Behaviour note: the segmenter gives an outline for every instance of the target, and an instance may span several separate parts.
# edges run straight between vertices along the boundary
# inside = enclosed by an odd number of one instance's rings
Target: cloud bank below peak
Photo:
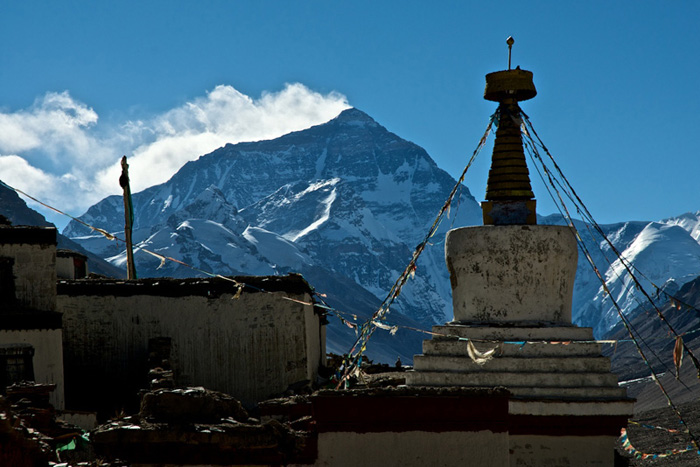
[[[350,107],[345,96],[336,92],[321,94],[295,82],[276,92],[265,92],[256,100],[227,85],[219,85],[209,92],[166,112],[143,119],[100,125],[98,114],[87,105],[74,99],[68,92],[48,93],[27,108],[11,112],[0,111],[0,179],[45,201],[60,209],[77,214],[106,196],[121,193],[118,178],[121,171],[119,160],[125,153],[129,159],[131,184],[134,192],[166,181],[184,164],[229,143],[270,139],[326,122]],[[68,221],[43,211],[53,221],[62,226]]]

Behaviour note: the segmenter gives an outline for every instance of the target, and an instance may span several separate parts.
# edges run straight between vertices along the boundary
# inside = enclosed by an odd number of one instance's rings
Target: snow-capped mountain
[[[660,223],[670,225],[677,225],[687,231],[693,239],[700,242],[700,211],[690,213],[690,212],[679,216],[666,219],[659,221]]]
[[[226,146],[187,164],[167,182],[133,195],[135,218],[133,237],[138,246],[178,259],[197,268],[223,275],[302,273],[319,292],[327,294],[329,302],[340,309],[365,316],[374,311],[406,265],[456,182],[449,174],[439,168],[423,149],[394,135],[358,109],[348,109],[330,122],[272,140]],[[410,324],[426,326],[452,320],[449,279],[444,263],[442,240],[450,226],[474,225],[480,221],[480,208],[465,186],[461,188],[451,210],[451,219],[443,222],[433,245],[421,256],[414,279],[407,283],[391,315],[392,320],[413,320]],[[124,248],[72,221],[63,233],[117,265],[125,264]],[[118,234],[124,228],[122,199],[113,195],[92,207],[80,218],[90,224]],[[160,260],[137,250],[136,263],[139,276],[197,276],[198,272],[169,261],[160,268]],[[417,352],[422,335],[416,335],[412,350],[400,354],[404,362]],[[383,360],[395,361],[397,353],[391,348]],[[350,304],[352,296],[359,299],[360,306]],[[347,353],[348,347],[339,346],[335,351]]]
[[[596,336],[602,336],[620,321],[613,299],[625,314],[651,308],[645,293],[654,300],[667,301],[668,295],[657,293],[657,287],[672,296],[686,283],[700,276],[700,245],[698,238],[700,231],[700,211],[654,222],[627,222],[600,226],[608,239],[630,266],[638,279],[641,289],[635,284],[623,263],[612,250],[609,244],[590,227],[582,222],[576,222],[576,227],[601,275],[605,278],[610,295],[605,292],[602,285],[581,249],[579,253],[579,262],[574,290],[573,311],[574,322],[580,325],[593,327]],[[541,223],[563,224],[559,215],[540,219]]]

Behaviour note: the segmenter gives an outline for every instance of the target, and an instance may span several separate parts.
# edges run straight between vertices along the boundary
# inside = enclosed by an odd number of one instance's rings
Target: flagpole
[[[120,186],[123,188],[124,208],[125,214],[125,233],[127,262],[127,279],[137,279],[133,254],[132,239],[133,207],[131,197],[127,159],[124,155],[121,160],[122,173],[119,179]]]

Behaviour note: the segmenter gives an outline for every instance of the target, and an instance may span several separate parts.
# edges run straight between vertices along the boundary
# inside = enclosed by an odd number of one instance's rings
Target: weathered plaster
[[[509,440],[511,453],[509,466],[514,467],[570,466],[612,466],[614,462],[614,448],[617,436],[568,436],[510,435]]]
[[[481,226],[460,228],[448,232],[446,240],[446,259],[451,278],[455,322],[502,322],[535,321],[571,323],[571,305],[577,261],[577,247],[575,239],[569,228],[561,226]]]
[[[369,465],[402,466],[465,466],[500,467],[507,466],[509,462],[507,433],[494,433],[490,431],[462,432],[445,432],[439,433],[419,431],[401,432],[361,433],[347,432],[338,432],[320,433],[318,439],[318,458],[314,465],[335,467]]]

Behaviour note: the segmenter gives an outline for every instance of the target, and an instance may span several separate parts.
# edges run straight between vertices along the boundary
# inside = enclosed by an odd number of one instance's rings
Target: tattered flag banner
[[[393,326],[380,322],[377,320],[373,320],[372,323],[377,327],[381,329],[389,331],[391,335],[395,335],[398,330],[398,325],[393,325]]]
[[[342,323],[346,325],[346,326],[354,331],[357,336],[358,334],[358,326],[356,323],[352,323],[339,316],[338,317]]]
[[[676,372],[676,380],[680,379],[680,373],[683,356],[683,350],[684,346],[682,336],[677,336],[673,352],[673,361],[675,366]]]
[[[484,364],[493,358],[499,348],[500,347],[495,347],[484,352],[479,351],[474,345],[471,339],[465,338],[459,338],[459,340],[467,341],[467,351],[468,355],[474,363],[480,365]]]
[[[103,229],[91,226],[90,227],[91,229],[101,234],[109,240],[111,241],[115,241],[116,237]]]
[[[144,252],[153,256],[159,259],[160,263],[157,269],[161,269],[165,264],[167,258],[164,256],[146,249],[142,249],[139,251],[144,251]]]

